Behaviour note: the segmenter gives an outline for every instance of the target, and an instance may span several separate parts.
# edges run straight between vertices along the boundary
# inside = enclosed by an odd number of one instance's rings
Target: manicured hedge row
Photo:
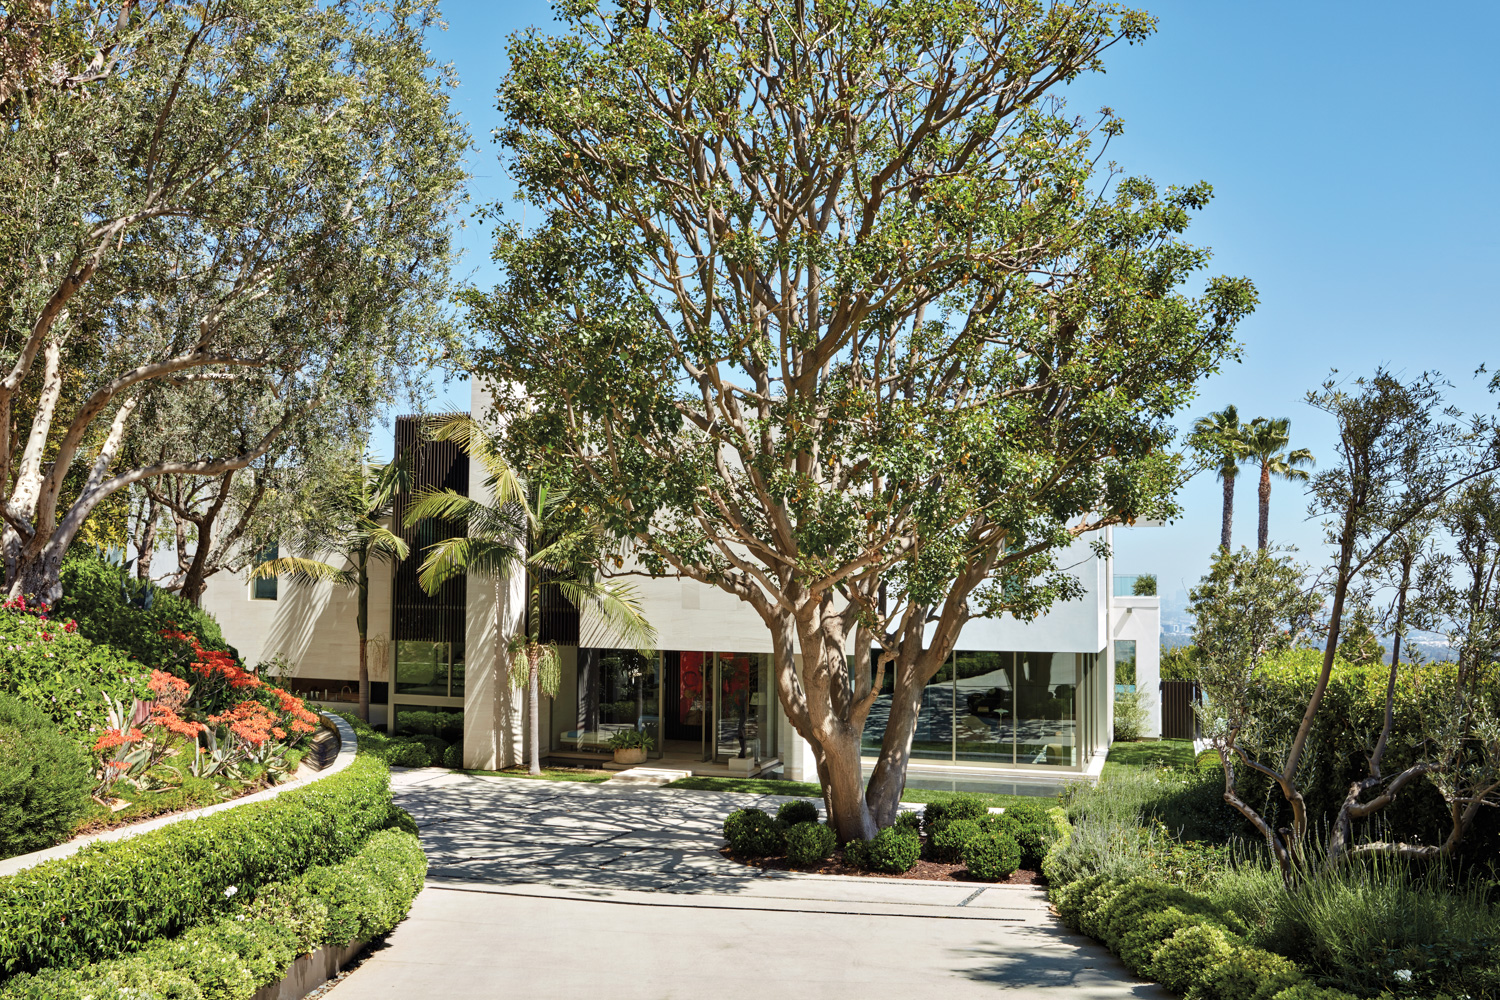
[[[173,935],[228,911],[236,900],[274,882],[288,882],[314,866],[337,864],[350,856],[392,816],[388,768],[377,756],[361,755],[345,770],[306,787],[288,791],[271,800],[244,805],[197,820],[185,821],[122,841],[96,843],[67,858],[47,862],[0,880],[0,976],[55,966],[71,966],[119,956],[155,938]]]
[[[75,969],[46,969],[34,975],[22,974],[0,986],[0,1000],[246,1000],[260,987],[283,979],[294,959],[327,944],[341,946],[385,934],[404,918],[423,883],[427,862],[414,835],[392,828],[372,835],[358,852],[339,865],[315,867],[293,880],[263,885],[250,903],[174,938],[157,938],[132,955]]]
[[[1352,995],[1312,984],[1294,963],[1279,955],[1247,944],[1242,936],[1246,929],[1236,915],[1224,911],[1205,898],[1184,889],[1149,878],[1115,879],[1093,874],[1068,882],[1057,877],[1059,866],[1043,862],[1050,883],[1049,894],[1064,924],[1102,942],[1133,971],[1186,995],[1187,1000],[1357,1000]],[[1067,832],[1063,831],[1053,849],[1066,843]]]

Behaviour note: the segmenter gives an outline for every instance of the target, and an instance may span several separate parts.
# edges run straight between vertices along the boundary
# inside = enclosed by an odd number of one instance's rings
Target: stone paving
[[[393,776],[395,799],[416,818],[429,859],[428,883],[409,917],[368,961],[329,993],[336,1000],[397,997],[684,998],[735,992],[776,997],[983,997],[1105,1000],[1169,997],[1156,986],[1136,980],[1100,946],[1066,930],[1049,913],[1042,890],[1026,886],[993,886],[763,872],[720,856],[722,819],[733,809],[754,805],[773,813],[782,797],[461,775],[425,768]]]

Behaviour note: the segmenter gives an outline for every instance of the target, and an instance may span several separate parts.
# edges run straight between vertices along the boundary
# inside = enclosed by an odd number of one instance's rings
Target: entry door
[[[732,758],[760,759],[762,755],[761,696],[761,657],[756,654],[739,654],[719,653],[715,657],[713,761],[723,763]]]

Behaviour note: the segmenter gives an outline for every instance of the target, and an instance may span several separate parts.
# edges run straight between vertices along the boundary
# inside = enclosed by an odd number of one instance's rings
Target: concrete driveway
[[[1037,888],[760,872],[720,857],[722,819],[733,809],[753,805],[775,812],[780,797],[456,775],[426,768],[394,775],[396,801],[415,815],[430,862],[427,885],[406,920],[374,955],[328,994],[335,1000],[427,997],[544,1000],[701,1000],[705,997],[844,998],[967,998],[1112,1000],[1129,997],[1167,999],[1171,994],[1131,976],[1103,947],[1066,929],[1051,916]]]

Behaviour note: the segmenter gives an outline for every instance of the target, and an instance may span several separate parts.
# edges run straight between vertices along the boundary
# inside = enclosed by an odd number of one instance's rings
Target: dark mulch
[[[888,878],[948,882],[959,882],[976,884],[1046,885],[1044,877],[1038,872],[1025,869],[1018,870],[1002,882],[985,882],[972,876],[962,863],[943,863],[922,859],[910,870],[902,874],[867,871],[844,863],[840,852],[821,864],[813,867],[797,866],[784,856],[760,857],[746,857],[733,853],[726,847],[719,851],[724,857],[745,865],[762,869],[832,875]]]

